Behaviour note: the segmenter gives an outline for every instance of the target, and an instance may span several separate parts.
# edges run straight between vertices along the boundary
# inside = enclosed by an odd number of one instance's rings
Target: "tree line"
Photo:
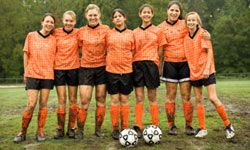
[[[106,24],[112,27],[111,16],[112,11],[116,8],[122,8],[127,14],[127,24],[128,28],[133,29],[140,25],[140,20],[138,16],[138,9],[142,4],[147,3],[153,5],[155,12],[153,23],[157,25],[166,19],[166,11],[169,0],[73,0],[10,0],[0,0],[0,10],[1,16],[0,31],[0,78],[19,77],[23,75],[23,53],[22,51],[25,39],[28,32],[38,30],[40,29],[40,20],[42,15],[46,12],[51,12],[57,17],[56,27],[61,26],[61,19],[64,12],[68,10],[73,10],[77,15],[77,22],[76,27],[80,27],[86,24],[86,20],[84,17],[84,10],[88,4],[93,3],[97,4],[100,8],[102,13],[101,18],[103,24]],[[203,26],[209,31],[213,42],[216,66],[217,73],[243,73],[250,72],[250,0],[180,0],[183,6],[184,11],[184,15],[190,11],[197,11],[201,16],[203,22]]]

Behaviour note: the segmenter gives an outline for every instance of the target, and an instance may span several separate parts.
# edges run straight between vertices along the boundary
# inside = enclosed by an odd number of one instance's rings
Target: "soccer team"
[[[89,4],[85,10],[85,17],[89,23],[79,29],[75,29],[76,15],[73,11],[66,11],[63,15],[63,27],[55,29],[55,19],[52,14],[47,13],[42,17],[40,30],[28,33],[23,50],[24,54],[24,79],[28,96],[27,105],[23,113],[21,130],[13,140],[17,143],[25,140],[28,126],[31,120],[35,106],[39,101],[38,126],[36,140],[43,142],[46,138],[43,129],[48,111],[47,104],[50,91],[55,84],[58,98],[57,115],[58,124],[54,139],[62,139],[65,134],[66,100],[69,99],[68,125],[66,134],[70,138],[82,139],[84,135],[84,128],[93,91],[95,89],[96,108],[95,117],[95,135],[99,137],[105,136],[101,129],[104,120],[106,109],[106,91],[112,96],[109,109],[112,123],[112,137],[118,140],[120,131],[129,127],[128,123],[130,110],[129,95],[135,88],[136,102],[134,108],[136,126],[133,127],[140,138],[143,130],[144,94],[144,88],[146,86],[152,124],[158,126],[158,117],[157,88],[160,84],[160,78],[165,81],[166,87],[165,107],[170,135],[177,135],[177,129],[175,122],[175,102],[178,84],[179,84],[185,120],[185,130],[187,135],[194,135],[198,138],[206,136],[207,132],[205,124],[205,111],[203,103],[202,87],[206,85],[209,98],[214,105],[225,126],[227,138],[231,138],[235,135],[234,130],[226,114],[224,106],[218,98],[216,92],[216,79],[213,52],[210,34],[203,28],[199,15],[195,12],[191,12],[186,15],[185,20],[182,20],[182,7],[178,1],[170,1],[167,8],[167,19],[157,26],[151,24],[154,13],[153,7],[147,3],[141,6],[138,13],[141,20],[140,26],[133,30],[127,29],[125,22],[128,18],[122,9],[115,9],[112,14],[113,30],[100,22],[101,15],[100,8],[94,4]],[[199,126],[198,130],[195,132],[192,126],[193,110],[193,105],[191,101],[191,87],[193,87],[197,106],[196,108]],[[77,101],[78,86],[79,86],[80,100],[79,105]],[[119,119],[121,125],[119,129]]]

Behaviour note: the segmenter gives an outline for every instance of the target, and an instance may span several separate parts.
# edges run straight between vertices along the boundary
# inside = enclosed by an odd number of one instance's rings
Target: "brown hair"
[[[178,19],[183,19],[183,15],[182,17],[183,13],[183,9],[181,3],[178,1],[175,0],[171,1],[168,3],[167,10],[170,9],[171,6],[173,5],[177,5],[178,6],[180,11],[180,15],[179,15]]]
[[[42,18],[41,21],[45,21],[43,20],[48,16],[52,17],[54,21],[55,24],[56,20],[53,14],[51,13],[45,13]]]
[[[114,9],[112,13],[112,20],[113,18],[115,13],[117,12],[121,14],[122,16],[126,18],[126,14],[125,13],[122,9],[118,8],[116,9]]]
[[[154,14],[153,6],[149,4],[143,4],[139,9],[139,15],[145,7],[147,7],[151,9],[152,14]]]

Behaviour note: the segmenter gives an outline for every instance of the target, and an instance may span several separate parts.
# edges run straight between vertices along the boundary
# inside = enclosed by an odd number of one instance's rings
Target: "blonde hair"
[[[100,8],[95,4],[90,4],[86,7],[85,12],[85,16],[87,14],[89,10],[96,9],[101,16]]]
[[[68,15],[72,17],[74,21],[75,19],[76,21],[76,15],[74,11],[70,10],[66,11],[63,15],[63,19],[65,15]]]
[[[139,14],[142,14],[140,13],[144,10],[143,9],[147,7],[150,8],[150,9],[153,15],[154,13],[153,6],[149,4],[143,4],[139,9]]]
[[[185,19],[185,23],[187,23],[187,20],[188,16],[193,15],[195,15],[199,26],[202,27],[202,22],[198,13],[196,12],[188,12],[190,13],[186,14]]]
[[[86,8],[84,14],[85,12],[85,17],[86,15],[87,14],[89,10],[96,9],[98,12],[100,17],[101,17],[101,12],[99,7],[95,4],[89,4]],[[102,24],[101,18],[100,20],[99,18],[99,24]]]

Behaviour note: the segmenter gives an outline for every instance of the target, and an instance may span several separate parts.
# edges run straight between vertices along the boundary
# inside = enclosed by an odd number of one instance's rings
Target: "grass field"
[[[165,115],[164,104],[165,86],[162,84],[158,91],[158,99],[160,111],[159,121],[163,134],[161,144],[153,146],[149,146],[144,143],[142,139],[139,140],[139,143],[135,149],[145,150],[146,149],[175,149],[182,150],[191,149],[206,150],[204,149],[225,150],[235,149],[239,150],[250,149],[250,80],[219,80],[217,84],[217,91],[221,100],[225,105],[225,107],[237,134],[234,139],[228,140],[226,139],[223,124],[216,112],[211,102],[207,99],[205,99],[206,116],[206,123],[208,130],[208,136],[203,139],[197,139],[191,136],[186,136],[184,133],[184,119],[181,107],[180,96],[178,95],[177,103],[176,124],[178,128],[178,136],[171,136],[167,135],[167,123]],[[25,142],[18,144],[14,144],[12,141],[16,133],[20,130],[21,124],[21,118],[22,112],[26,104],[27,97],[24,88],[0,88],[0,149],[55,149],[94,149],[98,150],[107,149],[114,150],[123,148],[118,141],[114,141],[111,137],[111,124],[109,110],[110,99],[108,95],[107,100],[107,110],[103,128],[106,135],[103,139],[98,138],[93,135],[94,131],[94,121],[95,103],[94,99],[92,100],[85,127],[85,135],[84,139],[79,141],[66,138],[62,140],[54,140],[53,137],[57,125],[56,120],[56,112],[57,100],[55,90],[52,91],[48,102],[49,112],[44,130],[47,136],[47,140],[45,142],[39,143],[35,141],[35,136],[37,125],[37,109],[30,124],[27,135],[27,139]],[[145,102],[145,111],[143,120],[144,126],[149,125],[151,121],[147,99]],[[131,112],[129,121],[131,128],[134,124],[134,113],[133,106],[135,97],[133,92],[130,97],[130,102],[131,106],[130,111]],[[198,126],[196,115],[194,112],[193,127],[197,128]]]

